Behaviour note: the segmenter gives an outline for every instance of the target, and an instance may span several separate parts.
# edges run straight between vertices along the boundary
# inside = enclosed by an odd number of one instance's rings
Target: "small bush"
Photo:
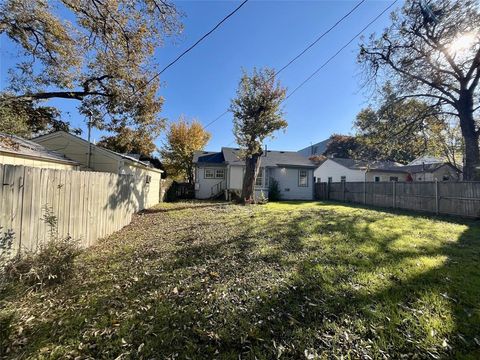
[[[178,200],[177,193],[178,186],[177,182],[173,181],[166,191],[164,201],[167,202],[174,202]]]
[[[77,242],[68,237],[64,239],[51,239],[36,252],[28,252],[10,259],[4,266],[4,274],[7,281],[18,282],[36,288],[40,288],[61,283],[71,276],[75,257],[79,255],[80,249]]]
[[[261,191],[260,194],[256,200],[256,203],[262,205],[262,204],[266,204],[268,201],[268,200],[263,191]]]
[[[69,237],[61,239],[58,236],[58,232],[57,228],[58,220],[51,208],[45,205],[42,220],[49,228],[49,241],[41,245],[36,252],[27,252],[21,253],[4,261],[1,267],[2,277],[5,284],[19,282],[25,285],[35,288],[40,288],[51,285],[61,283],[70,276],[73,270],[74,260],[80,251],[78,242]],[[6,239],[1,241],[0,245],[8,247],[12,245],[13,240]]]
[[[269,187],[268,200],[271,201],[279,201],[281,197],[281,194],[279,185],[278,181],[272,178],[271,177]]]

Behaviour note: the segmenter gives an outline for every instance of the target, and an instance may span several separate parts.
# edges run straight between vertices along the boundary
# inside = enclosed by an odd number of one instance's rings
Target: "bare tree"
[[[392,14],[392,24],[379,36],[372,35],[366,43],[362,44],[358,60],[364,65],[367,79],[376,84],[388,81],[393,85],[393,90],[399,100],[410,98],[420,98],[436,109],[439,113],[453,116],[458,119],[464,142],[464,180],[479,179],[477,168],[480,164],[478,115],[480,107],[480,90],[478,85],[480,78],[480,11],[478,2],[469,0],[441,0],[433,2],[408,0],[400,10]]]

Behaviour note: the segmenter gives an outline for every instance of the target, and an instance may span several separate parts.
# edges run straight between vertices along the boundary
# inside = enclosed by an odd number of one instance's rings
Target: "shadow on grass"
[[[196,225],[182,227],[167,255],[143,247],[121,259],[119,276],[136,276],[128,281],[99,282],[91,288],[61,289],[54,295],[77,306],[54,312],[45,321],[26,330],[26,336],[36,336],[36,340],[18,349],[25,356],[34,356],[47,344],[82,344],[82,355],[97,358],[127,357],[196,358],[299,358],[316,354],[328,357],[347,355],[353,358],[389,356],[393,358],[416,356],[420,358],[455,356],[476,358],[480,351],[475,341],[480,323],[480,232],[476,222],[455,220],[455,224],[467,227],[457,241],[430,242],[427,246],[395,246],[405,236],[384,219],[400,213],[365,212],[352,214],[309,208],[305,210],[271,214],[239,215],[227,220],[213,213],[209,223],[202,224],[202,233],[192,234]],[[438,218],[422,223],[406,216],[412,223],[400,229],[410,236],[420,232],[423,239]],[[426,258],[438,260],[438,264],[428,267],[421,261]],[[383,226],[393,230],[379,235],[378,228]],[[88,307],[81,304],[83,296],[88,296]],[[105,262],[117,262],[113,254]],[[151,263],[137,264],[152,258]]]

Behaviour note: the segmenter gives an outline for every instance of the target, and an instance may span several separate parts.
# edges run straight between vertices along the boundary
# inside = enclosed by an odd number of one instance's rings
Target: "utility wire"
[[[232,16],[244,6],[249,0],[244,0],[241,4],[227,15],[210,30],[206,33],[192,45],[184,51],[179,55],[172,61],[156,74],[151,78],[142,86],[137,89],[132,95],[133,96],[141,90],[147,86],[156,79],[168,69],[194,48],[201,42],[210,35],[218,28],[228,19]]]
[[[276,72],[274,76],[278,75],[278,74],[284,70],[299,58],[311,48],[319,41],[330,32],[345,19],[358,8],[361,4],[365,2],[367,0],[361,0],[358,4],[347,13],[341,18],[333,25],[319,36],[316,40],[309,45],[302,51],[285,65],[280,69]]]
[[[285,102],[289,98],[298,90],[317,74],[320,71],[337,56],[357,38],[371,25],[377,20],[395,4],[399,0],[395,0],[378,15],[371,21],[359,32],[351,39],[344,45],[333,55],[328,59],[308,77],[289,94],[284,100]]]
[[[172,61],[161,70],[157,73],[144,84],[138,87],[129,97],[133,97],[140,91],[146,88],[150,83],[156,79],[169,68],[172,66],[201,42],[211,34],[218,28],[228,19],[232,16],[250,0],[244,0],[240,5],[228,14],[209,31],[206,33],[192,45],[184,51],[179,55]],[[102,118],[109,112],[105,111],[101,116]],[[220,115],[222,116],[227,113]]]
[[[359,6],[363,4],[366,0],[362,0],[353,7],[353,8],[334,23],[331,27],[326,30],[319,36],[310,44],[281,68],[272,75],[268,80],[269,81],[292,64],[309,50],[336,27],[344,20],[354,12]],[[216,118],[203,127],[205,128],[208,127],[214,123],[227,114],[230,110],[227,110],[221,114]]]

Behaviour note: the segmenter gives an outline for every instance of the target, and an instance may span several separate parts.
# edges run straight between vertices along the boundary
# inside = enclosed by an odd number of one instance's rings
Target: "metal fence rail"
[[[445,214],[476,218],[480,217],[480,182],[393,182],[353,182],[315,183],[315,195],[318,200],[334,200],[376,206],[421,211],[438,214]]]

